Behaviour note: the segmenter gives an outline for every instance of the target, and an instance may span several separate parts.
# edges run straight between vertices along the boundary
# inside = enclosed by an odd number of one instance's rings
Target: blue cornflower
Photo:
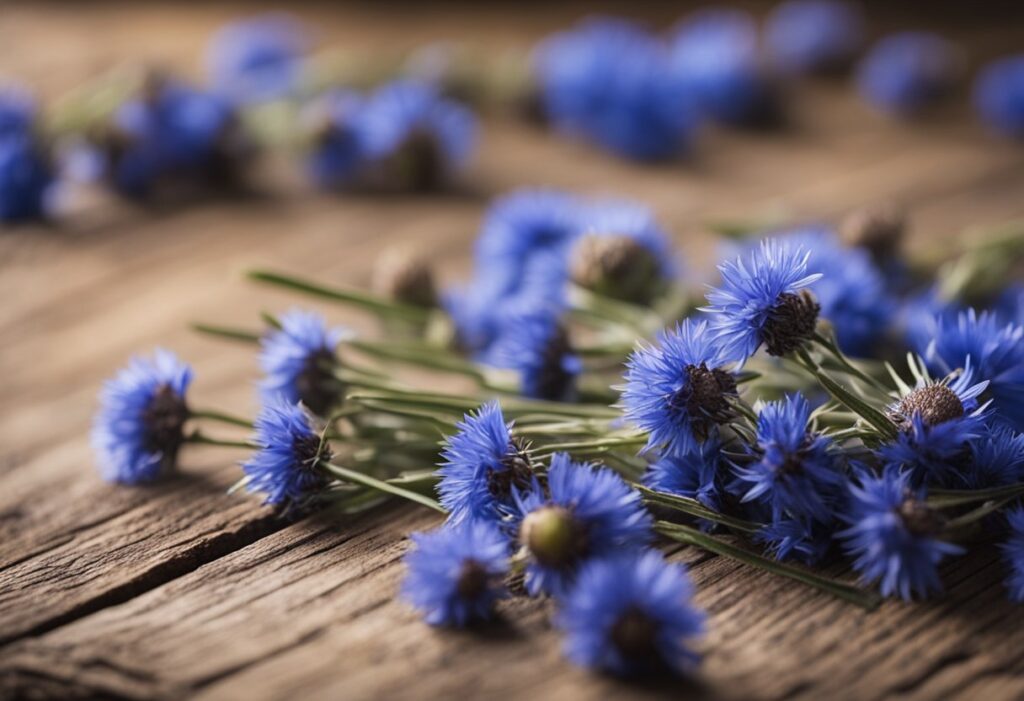
[[[702,310],[714,314],[710,327],[718,340],[742,359],[750,358],[763,343],[769,355],[782,356],[800,348],[814,333],[820,308],[812,293],[805,289],[822,277],[820,273],[810,273],[807,267],[811,251],[771,239],[764,241],[743,260],[742,256],[719,265],[722,276],[721,287],[713,288],[707,295],[708,306]]]
[[[910,474],[889,466],[878,476],[863,472],[858,475],[857,484],[851,486],[850,512],[842,517],[850,526],[836,535],[845,541],[844,548],[854,560],[853,565],[866,581],[879,582],[883,596],[898,595],[907,601],[916,595],[923,598],[942,589],[936,566],[945,556],[961,554],[964,549],[939,539],[944,523],[940,515],[926,505],[924,490],[912,490]]]
[[[940,382],[920,381],[916,387],[891,406],[888,413],[898,429],[896,440],[879,448],[879,455],[888,464],[895,465],[908,473],[915,484],[930,483],[950,487],[963,486],[965,464],[969,454],[968,443],[982,435],[986,423],[988,404],[979,405],[978,398],[986,389],[987,382],[973,383],[974,374],[969,362],[963,371]]]
[[[515,315],[505,321],[504,328],[488,351],[488,363],[497,367],[515,370],[520,377],[520,393],[525,397],[555,401],[574,401],[576,394],[576,379],[582,371],[582,363],[579,357],[573,353],[567,329],[558,316],[541,310]]]
[[[986,428],[983,434],[970,442],[970,460],[963,470],[962,476],[966,487],[970,489],[982,489],[1024,482],[1024,434],[1015,432],[1007,426],[997,424]]]
[[[736,465],[734,472],[746,489],[741,500],[745,502],[758,500],[770,507],[775,521],[787,517],[829,523],[847,481],[833,442],[825,436],[809,429],[811,407],[802,395],[787,395],[782,401],[764,403],[758,412],[756,444],[745,448],[753,460],[742,467]]]
[[[287,511],[308,505],[327,484],[328,479],[318,466],[321,461],[329,461],[332,456],[330,448],[313,427],[310,415],[298,404],[292,404],[282,399],[266,402],[254,424],[255,430],[254,442],[259,448],[242,466],[246,476],[245,484],[248,492],[265,492],[264,504],[280,506]]]
[[[966,366],[969,358],[977,379],[989,382],[986,398],[990,398],[995,417],[1019,431],[1024,431],[1024,326],[1013,323],[1004,323],[997,315],[987,312],[977,313],[971,308],[954,319],[942,318],[938,319],[933,339],[925,352],[925,360],[932,371],[948,373]]]
[[[344,90],[334,90],[322,96],[308,108],[304,115],[305,126],[309,140],[306,164],[310,176],[318,186],[328,190],[352,185],[358,178],[365,159],[365,139],[359,116],[365,100],[355,92]]]
[[[266,376],[260,383],[260,390],[265,402],[279,398],[290,404],[301,402],[317,416],[326,417],[341,401],[344,388],[331,369],[337,366],[336,346],[348,334],[344,328],[328,328],[320,314],[294,308],[278,318],[279,326],[261,339],[260,364]]]
[[[442,462],[439,471],[441,478],[438,488],[441,503],[449,512],[449,522],[457,524],[469,519],[494,520],[513,505],[512,488],[524,490],[532,486],[534,474],[532,463],[522,444],[511,436],[511,423],[506,423],[498,401],[483,404],[475,413],[468,414],[457,426],[457,433],[447,438],[441,454]]]
[[[885,334],[890,324],[895,301],[890,297],[885,278],[867,250],[862,248],[849,248],[843,245],[833,230],[824,227],[812,226],[773,235],[779,242],[792,248],[801,248],[809,253],[806,268],[808,273],[819,274],[819,278],[808,286],[820,306],[820,317],[829,321],[835,331],[841,350],[850,355],[864,357],[878,352],[878,339]],[[752,242],[739,249],[748,254],[759,244]]]
[[[0,223],[12,223],[42,218],[49,212],[55,177],[51,162],[39,143],[28,134],[0,136]]]
[[[945,319],[955,323],[959,314],[965,310],[962,304],[944,299],[936,285],[923,291],[912,294],[902,300],[897,315],[896,324],[908,347],[924,356],[937,331],[940,319]]]
[[[1010,570],[1010,575],[1006,582],[1009,592],[1009,598],[1016,602],[1024,602],[1024,508],[1018,507],[1007,512],[1007,518],[1010,530],[1009,538],[1002,546],[1005,560]]]
[[[526,568],[525,586],[531,595],[543,593],[559,596],[566,594],[581,563],[590,558],[607,554],[617,549],[642,545],[650,540],[652,521],[642,502],[640,495],[610,469],[573,461],[567,453],[555,453],[547,472],[547,492],[535,481],[527,494],[514,489],[515,510],[512,515],[519,526],[519,537],[530,558]]]
[[[1003,324],[1012,323],[1020,326],[1024,325],[1024,284],[1014,283],[1009,285],[999,294],[992,307],[993,313],[1000,319]]]
[[[777,105],[776,88],[758,64],[756,23],[749,14],[738,10],[706,9],[693,14],[675,30],[670,42],[668,69],[675,78],[679,90],[693,100],[699,112],[719,122],[742,125],[762,122],[775,116]]]
[[[657,39],[639,27],[626,21],[601,18],[584,21],[575,28],[548,38],[535,50],[533,64],[545,112],[554,125],[562,131],[585,138],[625,157],[643,160],[659,160],[672,157],[687,149],[697,121],[686,92],[677,89],[673,79],[666,70],[665,48]]]
[[[106,481],[135,484],[151,481],[175,468],[178,451],[185,439],[183,429],[189,413],[184,396],[192,378],[192,369],[169,351],[157,349],[151,358],[137,357],[105,384],[100,396],[100,405],[92,430],[92,442],[97,455],[101,474]]]
[[[863,42],[864,24],[861,10],[852,3],[841,0],[789,0],[776,6],[767,19],[765,29],[766,49],[777,66],[790,73],[828,73],[847,68]]]
[[[561,602],[554,623],[566,633],[565,654],[576,664],[624,675],[667,669],[682,673],[695,666],[700,657],[686,645],[704,632],[704,614],[692,604],[693,589],[683,565],[666,562],[661,554],[652,550],[619,553],[587,562],[581,569],[575,584]]]
[[[820,273],[821,277],[808,288],[814,295],[821,307],[821,317],[828,320],[834,329],[840,348],[849,355],[865,357],[878,352],[879,337],[884,336],[891,322],[891,311],[895,303],[888,292],[885,278],[866,249],[843,247],[833,232],[827,229],[812,228],[788,234],[785,238],[791,245],[802,245],[810,254],[807,261],[807,270],[811,273]]]
[[[729,421],[736,415],[729,401],[737,395],[735,375],[725,368],[730,362],[721,345],[711,338],[706,323],[686,319],[673,330],[662,335],[657,346],[641,345],[628,359],[621,401],[626,418],[649,434],[648,449],[663,449],[666,454],[684,455],[697,449],[701,443],[714,436],[718,425]]]
[[[650,464],[644,478],[644,484],[653,489],[694,499],[712,510],[721,511],[722,507],[721,496],[722,492],[720,479],[722,471],[721,454],[722,446],[714,441],[708,441],[689,452],[682,454],[664,454]]]
[[[1007,136],[1019,138],[1024,137],[1024,54],[998,60],[988,65],[980,72],[975,80],[973,90],[973,103],[978,116],[994,131]]]
[[[598,199],[584,202],[579,215],[580,228],[567,255],[568,276],[575,284],[605,296],[641,305],[648,305],[664,291],[671,280],[678,272],[669,236],[657,221],[651,209],[634,201],[614,199]]]
[[[474,148],[477,127],[474,115],[464,107],[441,96],[434,85],[421,81],[407,79],[385,84],[368,97],[360,115],[360,124],[368,167],[380,171],[375,174],[381,185],[402,190],[424,191],[440,187],[456,172],[464,167]]]
[[[0,137],[19,136],[25,136],[30,134],[35,126],[37,111],[36,103],[28,91],[17,85],[0,85]]]
[[[940,101],[951,92],[958,70],[958,58],[952,44],[938,35],[926,32],[903,32],[886,37],[874,45],[858,67],[857,84],[862,97],[879,110],[899,116],[908,116],[918,113]]]
[[[307,30],[296,18],[283,13],[269,13],[233,22],[220,29],[211,39],[207,52],[206,61],[211,80],[217,90],[237,101],[248,102],[272,99],[284,96],[293,91],[299,80],[304,56],[308,52],[310,42]]]
[[[551,278],[548,285],[561,287],[565,282],[557,274],[561,262],[581,229],[582,202],[577,198],[563,191],[540,189],[519,189],[496,199],[488,208],[475,247],[475,260],[480,273],[489,280],[496,293],[502,297],[512,296],[525,287],[524,278],[529,277],[531,285]],[[546,274],[549,270],[557,271],[553,276]]]
[[[238,173],[238,167],[251,153],[250,144],[241,128],[233,107],[224,97],[154,75],[143,88],[142,94],[121,104],[114,114],[112,123],[99,145],[106,162],[106,175],[118,191],[129,197],[144,198],[153,194],[160,186],[202,182],[222,183],[231,181]]]
[[[509,538],[496,525],[482,521],[466,521],[459,524],[449,524],[430,533],[414,533],[410,537],[416,547],[403,558],[408,571],[401,590],[404,598],[423,613],[426,622],[432,625],[448,625],[463,627],[474,621],[490,619],[496,601],[508,595],[502,582],[509,569]]]
[[[831,548],[833,540],[832,525],[804,519],[782,517],[771,521],[754,534],[753,540],[764,545],[769,553],[777,560],[795,559],[809,565],[815,565],[823,559]]]

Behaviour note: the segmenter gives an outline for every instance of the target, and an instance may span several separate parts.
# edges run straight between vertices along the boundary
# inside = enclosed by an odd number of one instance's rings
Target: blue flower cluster
[[[14,223],[42,218],[48,214],[51,206],[55,175],[51,157],[36,128],[37,113],[36,107],[31,97],[21,89],[13,87],[0,87],[0,223]]]
[[[569,291],[574,285],[603,296],[635,304],[650,304],[669,288],[678,271],[667,235],[648,208],[633,201],[614,199],[587,199],[554,190],[518,190],[497,199],[487,211],[475,245],[473,277],[466,286],[449,291],[443,303],[455,326],[458,345],[470,355],[487,364],[518,371],[521,391],[527,397],[562,401],[575,395],[574,381],[581,368],[562,320],[569,306]]]
[[[108,183],[119,193],[132,199],[148,199],[166,194],[201,190],[208,185],[231,186],[238,183],[243,167],[254,153],[254,144],[244,130],[234,106],[227,98],[215,92],[196,88],[159,74],[150,74],[135,95],[118,106],[102,129],[98,129],[90,147],[97,163],[94,175]]]
[[[525,589],[532,595],[551,594],[559,605],[555,623],[566,632],[566,654],[578,664],[626,675],[650,669],[687,670],[697,657],[685,644],[703,631],[703,617],[691,607],[689,585],[682,567],[666,563],[659,553],[645,548],[652,536],[652,521],[637,492],[607,467],[575,462],[565,453],[554,453],[545,471],[515,439],[496,402],[466,417],[446,443],[438,492],[450,515],[446,525],[434,533],[413,535],[415,549],[405,558],[408,570],[402,596],[421,611],[429,624],[462,626],[493,616],[495,603],[508,594],[503,580],[513,567],[512,554],[518,545],[517,568],[525,566]]]
[[[304,116],[308,144],[307,169],[315,183],[326,189],[361,187],[405,191],[430,191],[446,185],[464,168],[473,151],[476,133],[476,122],[471,112],[460,105],[443,97],[431,83],[405,78],[383,85],[367,96],[346,89],[326,93],[308,107]]]

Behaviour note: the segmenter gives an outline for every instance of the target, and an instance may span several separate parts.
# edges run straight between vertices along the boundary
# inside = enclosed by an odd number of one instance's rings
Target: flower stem
[[[398,318],[417,323],[424,323],[430,315],[429,311],[417,307],[396,302],[371,294],[359,291],[330,287],[295,276],[263,270],[251,270],[247,275],[251,280],[289,289],[301,293],[351,305],[357,307],[381,317]]]
[[[217,410],[199,410],[189,409],[189,418],[203,420],[203,419],[250,429],[253,427],[253,422],[247,418],[241,417]]]
[[[885,438],[889,440],[896,439],[896,428],[890,420],[882,413],[841,385],[825,373],[821,369],[805,349],[801,348],[797,351],[796,358],[803,368],[813,375],[832,397],[865,420]]]
[[[257,446],[247,441],[238,441],[214,438],[206,435],[197,430],[195,430],[184,437],[185,443],[234,448],[255,449]]]
[[[760,530],[760,525],[746,520],[726,515],[705,506],[697,500],[665,492],[654,490],[640,484],[631,485],[639,491],[647,503],[665,507],[698,518],[717,523],[739,532],[753,534]]]
[[[855,366],[841,351],[833,338],[828,338],[815,331],[813,339],[816,343],[832,356],[835,361],[840,365],[844,372],[860,380],[873,388],[885,393],[889,391],[879,380],[867,374]]]
[[[208,335],[227,339],[249,343],[259,343],[261,338],[261,334],[249,330],[203,323],[204,322],[194,322],[189,325],[194,331]]]
[[[442,513],[446,513],[445,509],[435,500],[422,494],[406,489],[402,487],[335,464],[320,460],[319,467],[332,476],[341,480],[362,485],[378,491],[400,497]]]
[[[881,598],[876,594],[858,587],[840,582],[761,556],[688,526],[659,521],[654,525],[657,532],[675,541],[700,548],[802,583],[858,606],[869,611],[876,609],[881,603]]]
[[[980,502],[1010,499],[1020,496],[1024,496],[1024,482],[993,488],[977,490],[947,490],[937,489],[931,490],[927,500],[929,507],[941,509],[962,506]]]

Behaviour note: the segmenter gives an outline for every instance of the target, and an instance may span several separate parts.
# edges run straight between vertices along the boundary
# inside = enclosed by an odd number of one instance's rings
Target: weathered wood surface
[[[408,531],[432,525],[435,516],[396,506],[347,522],[321,515],[293,524],[279,522],[253,500],[224,492],[238,474],[234,455],[214,450],[188,450],[182,476],[160,487],[131,490],[104,485],[95,474],[87,434],[98,385],[132,353],[159,344],[174,348],[197,367],[193,403],[253,413],[255,362],[248,352],[195,337],[184,328],[191,318],[245,322],[294,300],[241,282],[240,271],[255,263],[297,270],[355,285],[366,284],[370,261],[389,242],[413,240],[429,250],[449,281],[465,271],[467,247],[487,198],[517,185],[542,184],[638,197],[653,205],[698,269],[714,255],[705,219],[755,216],[782,207],[798,218],[832,217],[865,202],[891,196],[913,208],[915,248],[949,244],[963,228],[1024,215],[1024,152],[983,135],[961,106],[921,125],[895,125],[868,112],[843,85],[804,87],[794,95],[794,124],[776,134],[708,133],[692,163],[643,169],[514,124],[486,123],[470,191],[436,199],[333,198],[307,192],[288,175],[260,195],[155,214],[118,210],[60,230],[28,229],[0,233],[0,633],[0,696],[76,697],[398,697],[558,695],[571,698],[664,694],[742,698],[1023,697],[1024,687],[1022,611],[1005,603],[997,557],[988,551],[949,565],[950,596],[940,602],[913,606],[891,603],[871,615],[728,561],[683,549],[711,621],[703,668],[697,681],[634,688],[575,670],[561,659],[544,602],[514,601],[503,610],[506,624],[482,636],[430,630],[394,598]],[[237,7],[23,5],[0,8],[0,68],[56,94],[103,67],[144,55],[191,69],[207,32]],[[368,6],[345,10],[316,5],[307,11],[329,39],[353,46],[409,45],[435,36],[468,37],[490,46],[519,46],[580,12],[572,8],[512,21],[494,9],[425,9],[413,4],[389,16]],[[932,19],[962,40],[974,58],[1024,46],[1019,23],[938,16]],[[334,320],[362,323],[325,307]],[[881,26],[900,26],[899,17],[881,17]]]

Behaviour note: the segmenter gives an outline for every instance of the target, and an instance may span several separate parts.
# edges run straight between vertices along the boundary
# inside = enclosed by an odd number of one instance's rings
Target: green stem
[[[858,587],[833,580],[753,553],[691,527],[662,521],[657,521],[654,528],[657,532],[675,541],[700,548],[802,583],[863,608],[869,611],[876,609],[881,603],[881,598],[876,594]]]
[[[351,470],[342,466],[324,461],[320,461],[318,466],[332,476],[345,481],[358,484],[389,494],[400,497],[442,513],[446,513],[445,509],[435,500],[422,494],[406,489],[394,484],[374,478],[359,472]]]
[[[870,386],[884,393],[889,391],[879,380],[865,373],[854,365],[840,350],[834,340],[827,338],[819,333],[815,332],[813,338],[816,343],[832,356],[846,373],[855,377]]]
[[[189,419],[208,420],[250,429],[253,428],[253,422],[247,418],[241,417],[217,410],[202,410],[189,409]]]
[[[185,443],[207,445],[222,447],[252,449],[259,447],[247,441],[240,441],[220,439],[207,436],[196,430],[185,436]]]
[[[540,449],[535,453],[535,457],[541,457],[558,452],[582,451],[593,449],[615,448],[631,446],[642,446],[647,444],[647,436],[617,436],[603,437],[591,440],[549,444],[542,445]]]
[[[980,490],[951,490],[935,489],[931,490],[927,500],[928,505],[934,508],[940,509],[957,507],[981,502],[1015,498],[1019,496],[1024,496],[1024,482],[1010,485]]]
[[[804,348],[797,350],[796,358],[803,368],[813,375],[832,397],[865,420],[885,438],[891,440],[896,439],[896,428],[893,424],[883,413],[872,407],[865,401],[856,396],[825,373],[821,369]]]
[[[417,323],[423,323],[428,319],[430,312],[417,307],[400,303],[371,294],[359,291],[331,287],[290,275],[261,270],[248,271],[248,277],[253,280],[288,289],[298,292],[355,306],[382,317],[398,318]]]
[[[739,532],[753,534],[760,530],[761,526],[755,523],[720,513],[703,505],[697,500],[651,489],[641,484],[633,484],[633,487],[639,491],[647,503],[662,506],[698,518],[717,523]]]
[[[204,334],[221,338],[249,343],[259,343],[261,339],[261,334],[248,330],[203,323],[201,322],[193,322],[190,326],[195,331]]]

